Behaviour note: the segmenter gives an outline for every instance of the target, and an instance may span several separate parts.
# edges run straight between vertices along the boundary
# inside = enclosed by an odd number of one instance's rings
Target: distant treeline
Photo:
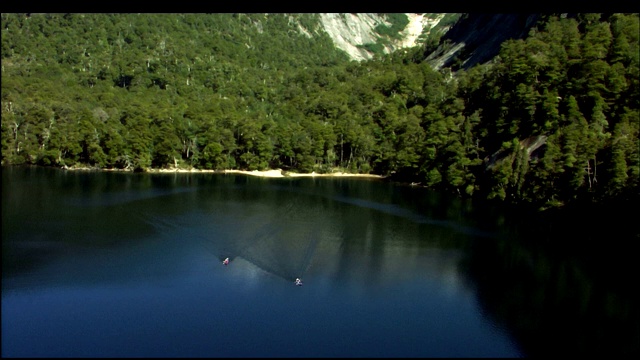
[[[359,173],[374,173],[444,191],[543,207],[562,205],[577,199],[598,201],[637,191],[639,179],[639,14],[579,14],[575,19],[548,15],[525,40],[507,40],[495,61],[453,74],[447,69],[438,73],[423,62],[424,48],[418,47],[362,62],[350,61],[320,29],[317,14],[2,14],[2,163],[130,169],[181,167],[260,170],[275,168],[304,172],[327,172],[336,169]]]

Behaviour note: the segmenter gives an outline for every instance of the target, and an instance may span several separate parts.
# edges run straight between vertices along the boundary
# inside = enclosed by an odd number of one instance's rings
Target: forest
[[[538,209],[556,208],[568,204],[637,196],[640,175],[639,66],[639,14],[579,14],[569,17],[546,13],[525,39],[505,41],[496,59],[469,69],[434,70],[424,61],[426,48],[434,42],[360,62],[350,60],[319,27],[317,14],[1,14],[2,125],[1,130],[2,165],[31,165],[144,171],[163,168],[268,170],[323,173],[337,171],[377,174],[461,196],[533,206]]]

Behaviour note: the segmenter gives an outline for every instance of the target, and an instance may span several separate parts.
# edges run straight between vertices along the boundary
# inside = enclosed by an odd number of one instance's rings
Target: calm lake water
[[[548,253],[548,249],[512,235],[517,233],[499,211],[419,189],[376,180],[337,178],[267,178],[219,174],[157,174],[78,172],[28,167],[2,168],[2,357],[516,357],[595,354],[625,355],[638,353],[638,305],[629,283],[616,286],[573,257]],[[303,286],[294,286],[295,278],[302,278]]]

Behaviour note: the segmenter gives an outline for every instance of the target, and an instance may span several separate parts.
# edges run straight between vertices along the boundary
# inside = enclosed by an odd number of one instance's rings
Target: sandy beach
[[[225,173],[236,173],[254,176],[265,177],[360,177],[383,178],[379,175],[365,174],[353,174],[340,172],[336,172],[323,174],[315,173],[316,172],[308,173],[297,173],[285,172],[279,169],[274,169],[276,170],[259,171],[225,170]]]
[[[221,171],[207,170],[199,170],[196,169],[192,170],[160,170],[160,172],[172,172],[176,171],[181,172],[218,172],[228,174],[240,174],[261,177],[277,178],[288,177],[360,177],[379,178],[383,178],[383,176],[370,174],[356,174],[337,172],[322,174],[313,172],[311,173],[297,173],[287,172],[280,169],[267,170],[263,171],[253,170],[255,171],[235,170],[225,170]]]
[[[188,169],[148,169],[147,172],[152,173],[210,173],[233,174],[240,174],[261,177],[277,178],[288,177],[354,177],[377,178],[384,178],[384,176],[371,174],[357,174],[340,172],[324,173],[322,174],[313,172],[311,173],[296,173],[284,171],[280,169],[276,169],[261,171],[256,170],[252,171],[240,170],[210,170]],[[66,167],[65,170],[77,171],[80,170],[88,171],[92,170],[97,171],[127,171],[129,170],[101,169],[82,167]]]

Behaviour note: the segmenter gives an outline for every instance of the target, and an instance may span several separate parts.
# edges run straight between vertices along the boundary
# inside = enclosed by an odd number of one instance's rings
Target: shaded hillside
[[[498,54],[502,43],[509,39],[523,39],[540,18],[540,14],[464,14],[457,23],[444,34],[441,39],[441,45],[433,52],[427,55],[426,61],[436,69],[450,67],[468,69],[478,64],[486,63]]]

